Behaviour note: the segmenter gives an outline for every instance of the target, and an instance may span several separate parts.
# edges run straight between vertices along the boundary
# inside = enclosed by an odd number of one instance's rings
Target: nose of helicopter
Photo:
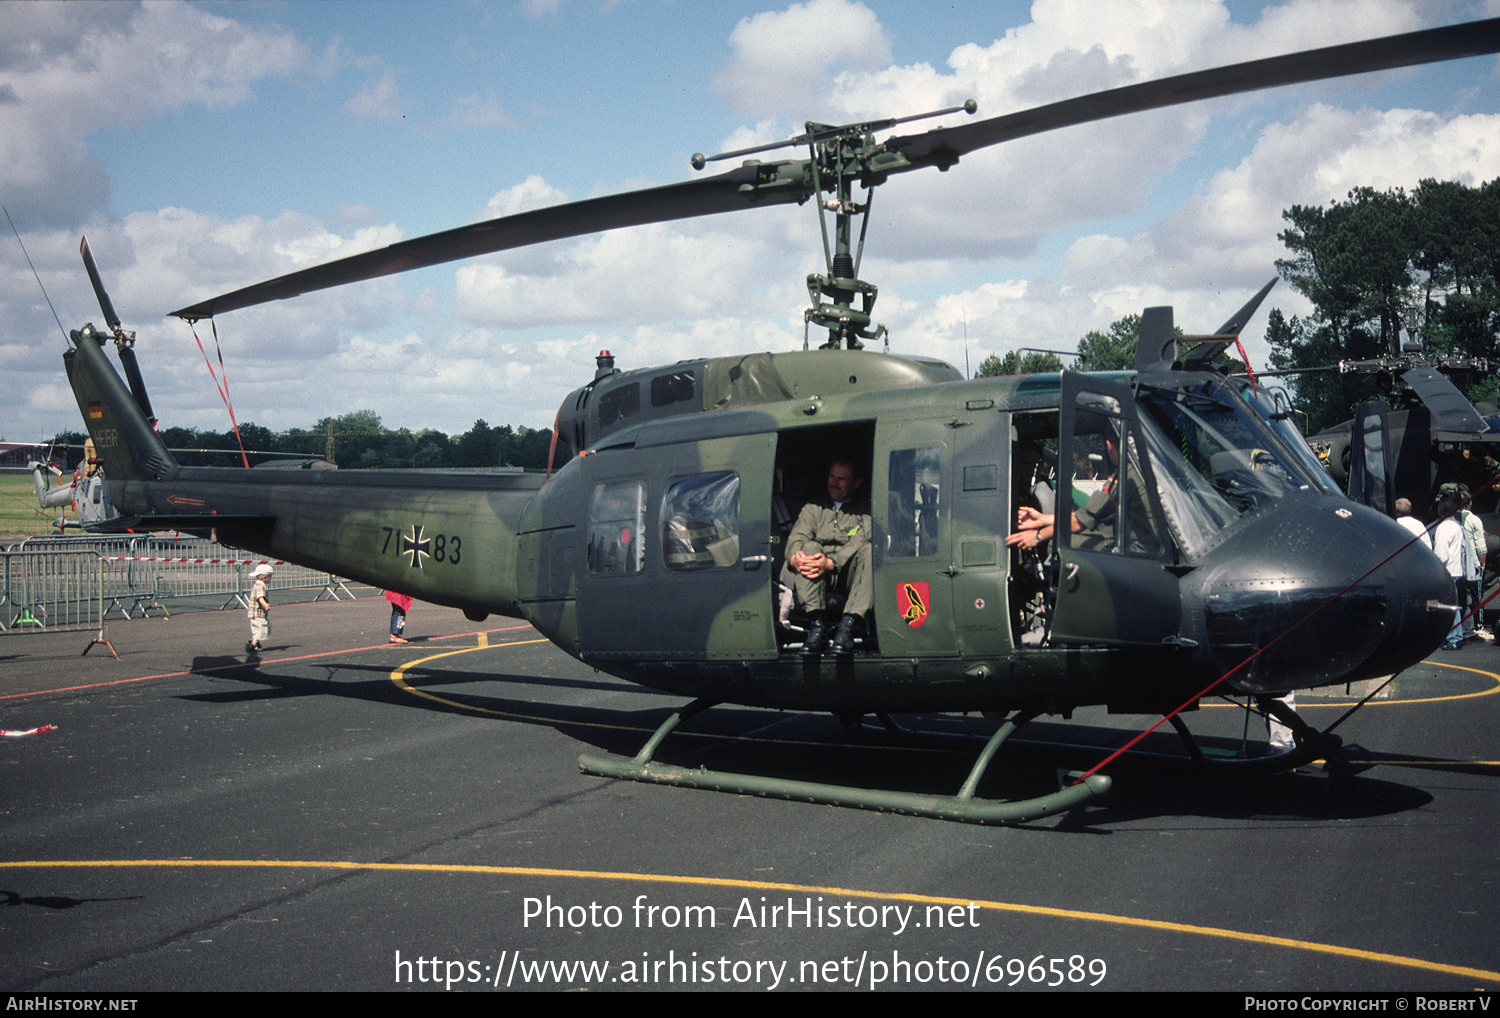
[[[1216,548],[1196,577],[1195,591],[1202,608],[1203,635],[1214,666],[1226,674],[1260,651],[1259,656],[1232,675],[1229,683],[1246,692],[1275,692],[1390,675],[1418,662],[1442,644],[1454,621],[1455,591],[1443,565],[1425,544],[1381,512],[1333,497],[1296,501],[1258,519]]]

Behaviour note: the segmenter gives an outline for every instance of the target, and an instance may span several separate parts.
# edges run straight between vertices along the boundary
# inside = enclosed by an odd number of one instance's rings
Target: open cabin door
[[[1056,507],[1056,537],[1059,567],[1051,642],[1121,646],[1160,645],[1180,630],[1179,578],[1167,568],[1174,560],[1131,386],[1064,372],[1059,417],[1059,488]]]
[[[876,517],[875,610],[881,655],[888,657],[995,657],[1012,650],[1006,587],[1011,559],[1004,541],[1014,514],[1010,502],[1010,417],[979,406],[961,418],[942,417],[879,423],[875,459],[873,500]]]
[[[1351,451],[1348,490],[1350,499],[1394,517],[1390,449],[1390,431],[1385,403],[1372,401],[1357,405],[1351,431]]]

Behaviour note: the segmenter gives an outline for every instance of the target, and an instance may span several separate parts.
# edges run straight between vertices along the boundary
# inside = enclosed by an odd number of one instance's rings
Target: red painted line
[[[188,675],[205,675],[223,671],[253,667],[251,662],[236,662],[229,664],[201,669],[190,669],[180,671],[22,693],[0,695],[0,701],[99,688]],[[390,648],[389,642],[374,645],[349,648],[281,658],[264,658],[254,664],[269,664],[293,662],[337,655]],[[420,644],[410,645],[417,649],[423,644],[437,641],[491,633],[507,632],[531,627],[523,624],[486,630],[437,636],[422,640]]]

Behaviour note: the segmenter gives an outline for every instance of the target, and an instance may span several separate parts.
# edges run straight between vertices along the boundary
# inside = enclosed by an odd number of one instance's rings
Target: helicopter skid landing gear
[[[1210,773],[1245,775],[1268,774],[1294,770],[1322,758],[1336,767],[1344,763],[1338,753],[1343,741],[1337,736],[1320,732],[1308,725],[1296,712],[1279,701],[1265,697],[1255,697],[1264,714],[1275,718],[1293,730],[1295,745],[1288,751],[1260,757],[1227,757],[1205,754],[1179,715],[1170,715],[1168,719],[1186,747],[1194,765]]]
[[[1001,802],[976,801],[972,796],[1000,745],[1035,714],[1020,713],[1005,721],[986,744],[957,795],[946,796],[871,789],[673,766],[654,762],[650,759],[665,737],[684,721],[718,703],[700,698],[668,717],[631,761],[585,754],[579,757],[579,767],[586,773],[615,778],[875,810],[980,824],[1017,824],[1064,812],[1105,793],[1112,783],[1106,775],[1095,775],[1053,793],[1024,800]]]

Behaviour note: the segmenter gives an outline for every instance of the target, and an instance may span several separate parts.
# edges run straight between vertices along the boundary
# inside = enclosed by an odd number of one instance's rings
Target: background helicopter
[[[67,508],[72,514],[71,519],[66,512],[55,520],[53,525],[60,531],[70,527],[85,527],[112,519],[117,514],[108,496],[107,481],[99,464],[92,440],[87,440],[79,466],[65,482],[49,487],[49,477],[64,478],[62,471],[49,463],[35,462],[30,463],[38,505],[42,510]]]
[[[1357,404],[1355,418],[1307,437],[1309,442],[1335,481],[1356,501],[1390,514],[1397,499],[1406,497],[1415,508],[1431,504],[1438,483],[1460,480],[1477,492],[1491,479],[1477,458],[1500,451],[1500,436],[1489,419],[1467,399],[1449,376],[1470,377],[1488,372],[1488,364],[1482,359],[1426,353],[1413,333],[1383,358],[1346,361],[1326,368],[1263,372],[1258,377],[1287,377],[1321,371],[1370,377],[1385,391],[1383,398]],[[1494,508],[1496,492],[1488,491],[1482,495],[1486,512]],[[1463,471],[1466,448],[1476,455],[1472,470]]]
[[[1248,320],[1257,299],[1213,335],[1175,340],[1170,309],[1147,309],[1136,373],[1124,378],[1049,376],[964,383],[941,362],[860,352],[884,331],[872,318],[875,288],[858,276],[870,190],[895,174],[932,165],[947,170],[969,152],[1015,137],[1211,96],[1500,50],[1500,20],[1263,60],[1117,89],[1016,114],[877,141],[874,135],[913,117],[834,127],[814,123],[787,144],[808,146],[810,158],[754,163],[706,178],[503,217],[311,268],[179,309],[188,321],[421,265],[608,228],[815,198],[825,224],[827,272],[809,278],[808,324],[827,328],[825,351],[687,362],[641,377],[615,376],[606,365],[558,411],[585,452],[540,491],[526,481],[459,479],[439,490],[415,491],[392,475],[315,472],[267,479],[248,471],[178,467],[150,427],[144,388],[126,387],[103,358],[99,333],[75,331],[66,361],[76,396],[132,526],[216,530],[224,541],[465,608],[525,617],[566,650],[612,673],[698,698],[682,717],[721,701],[842,713],[961,710],[1011,711],[958,796],[948,800],[674,771],[648,761],[680,716],[669,720],[632,764],[587,760],[599,772],[982,820],[1019,820],[1067,808],[1108,787],[1098,775],[1053,795],[997,807],[974,804],[971,794],[995,747],[1030,717],[1100,702],[1118,710],[1169,712],[1229,670],[1236,688],[1256,695],[1390,673],[1420,659],[1440,641],[1452,616],[1441,607],[1447,577],[1428,559],[1382,569],[1406,534],[1389,520],[1337,497],[1290,427],[1205,366]],[[825,463],[827,448],[845,448],[867,466],[875,507],[873,638],[851,659],[817,662],[790,656],[774,632],[770,589],[778,552],[770,507]],[[1054,437],[1070,490],[1073,465],[1110,460],[1113,523],[1061,542],[1052,618],[1037,649],[1020,648],[1001,542],[1013,516],[1013,447]],[[673,570],[667,542],[677,516],[717,533],[730,550],[702,568]],[[895,591],[922,590],[918,615],[895,612]],[[1320,608],[1319,636],[1287,628]],[[1317,748],[1315,733],[1287,714],[1306,752]],[[663,633],[663,618],[677,619],[681,633]]]

